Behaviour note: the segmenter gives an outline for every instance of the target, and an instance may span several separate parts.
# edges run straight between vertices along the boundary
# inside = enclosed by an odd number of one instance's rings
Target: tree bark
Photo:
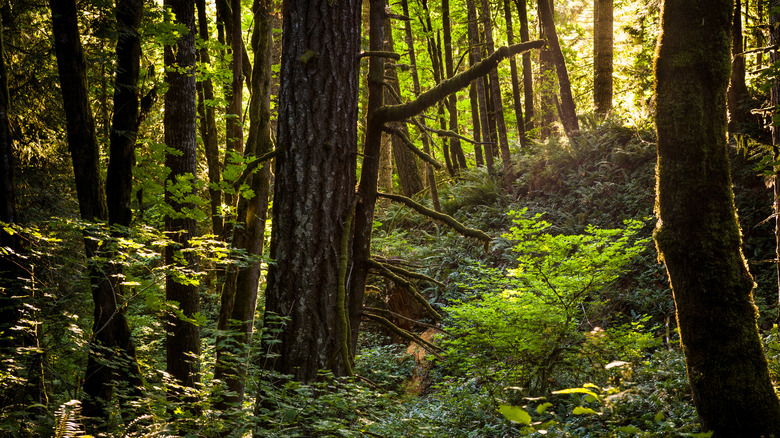
[[[773,212],[775,215],[775,244],[776,258],[775,263],[778,293],[778,313],[776,317],[776,322],[780,325],[780,213],[780,170],[780,166],[774,166],[773,185]],[[775,45],[780,44],[780,14],[777,13],[780,4],[780,0],[770,0],[768,6],[770,26],[771,27],[770,38],[770,45]],[[780,79],[775,77],[770,90],[770,102],[775,111],[771,113],[774,118],[780,105]],[[771,127],[773,160],[776,162],[780,159],[780,127],[772,122]],[[775,65],[780,59],[780,53],[776,50],[770,53],[770,64]]]
[[[523,115],[522,102],[520,96],[520,86],[516,60],[513,56],[510,60],[510,65],[512,92],[516,123],[517,135],[522,147],[527,147],[527,139],[525,135],[525,125]],[[512,21],[512,13],[510,0],[504,0],[504,9],[507,32],[507,41],[509,45],[514,45],[514,37]]]
[[[165,228],[171,240],[165,251],[165,261],[177,272],[166,274],[166,300],[178,303],[179,309],[186,318],[193,318],[199,310],[199,298],[197,286],[184,281],[196,269],[197,259],[191,252],[185,250],[190,246],[189,242],[197,233],[196,222],[189,211],[197,207],[187,198],[196,196],[197,159],[196,155],[197,147],[195,63],[196,57],[194,15],[194,0],[166,0],[164,4],[173,12],[176,23],[183,25],[187,30],[178,40],[174,46],[165,46],[164,57],[166,66],[177,66],[167,69],[166,78],[169,88],[165,95],[164,134],[166,146],[177,153],[166,153],[165,164],[170,170],[166,183],[167,187],[165,199],[172,211],[165,218]],[[167,354],[167,371],[174,380],[175,384],[190,388],[198,387],[200,379],[199,367],[200,339],[198,326],[170,312],[167,318],[166,350]],[[177,401],[191,401],[190,397],[185,396],[183,388],[174,386],[168,389],[169,397]]]
[[[411,73],[415,96],[420,95],[421,89],[418,72],[414,44],[410,21],[404,21],[404,27],[406,43],[408,48],[409,60],[411,67]],[[434,168],[429,164],[425,164],[425,175],[431,195],[431,200],[435,211],[441,211],[438,194],[438,190],[435,177]],[[429,140],[426,133],[421,131],[421,139],[423,146],[423,152],[430,156],[430,151]],[[409,17],[408,0],[402,0],[402,9],[405,16]],[[420,123],[425,127],[425,121],[421,119]]]
[[[442,10],[442,26],[444,47],[446,77],[450,78],[454,76],[453,54],[450,17],[449,0],[442,0],[441,6]],[[466,159],[460,141],[456,138],[450,139],[450,150],[454,169],[467,169]],[[449,96],[446,103],[449,115],[449,130],[456,133],[459,133],[458,122],[457,97],[457,92]]]
[[[341,330],[347,322],[336,310],[339,286],[341,247],[345,224],[353,205],[357,140],[358,68],[357,56],[360,50],[360,1],[292,0],[286,3],[283,13],[282,61],[280,73],[278,132],[272,232],[270,254],[275,263],[270,266],[266,294],[266,322],[275,315],[290,318],[282,328],[277,344],[269,347],[279,356],[274,360],[274,369],[302,381],[314,381],[323,369],[331,370],[336,376],[348,374],[349,364],[344,362]],[[366,150],[363,159],[363,168],[378,165],[377,152]]]
[[[533,130],[535,125],[534,119],[535,115],[534,104],[533,81],[533,76],[530,53],[525,53],[522,55],[523,75],[523,85],[525,109],[525,124],[524,131],[528,136],[528,132]],[[520,21],[520,32],[521,42],[526,42],[530,40],[527,13],[527,9],[526,0],[515,0],[518,10]]]
[[[200,120],[200,133],[204,146],[208,172],[212,230],[213,235],[219,236],[223,235],[223,215],[221,211],[222,193],[218,186],[221,179],[221,164],[218,143],[218,137],[214,105],[214,91],[212,78],[208,78],[197,84],[199,101],[198,106],[198,116]],[[199,37],[205,42],[209,40],[209,33],[205,0],[196,0]],[[211,64],[207,47],[202,47],[199,52],[200,62],[206,65]]]
[[[543,25],[551,57],[554,64],[558,79],[560,96],[560,116],[563,127],[566,134],[570,138],[578,135],[579,127],[575,106],[571,89],[571,85],[567,69],[556,32],[551,4],[552,0],[539,0],[539,12],[540,20]]]
[[[79,35],[75,0],[54,1],[50,2],[56,56],[64,107],[68,109],[66,113],[67,138],[72,158],[81,218],[88,222],[105,221],[109,219],[103,183],[100,176],[99,153],[94,120],[89,103],[85,61]],[[107,403],[112,399],[114,382],[125,382],[132,388],[138,389],[140,380],[135,353],[123,307],[115,289],[116,280],[112,281],[112,268],[99,265],[96,260],[98,256],[111,258],[111,251],[103,254],[96,240],[88,238],[89,231],[85,230],[84,242],[89,269],[90,283],[94,306],[92,332],[87,368],[83,388],[86,395],[83,412],[90,420],[87,425],[90,431],[103,431],[109,416]],[[122,150],[119,157],[114,156],[116,165],[112,169],[112,176],[126,184],[131,180],[123,173],[131,172],[132,162],[126,150]],[[129,62],[123,67],[132,69],[133,43],[132,38],[118,41],[119,62]],[[136,3],[118,15],[120,26],[133,26]],[[111,203],[118,206],[114,217],[129,221],[129,207],[124,209],[121,201]],[[132,116],[132,109],[129,116],[120,112],[122,118]],[[135,120],[130,130],[134,130]],[[123,199],[119,196],[111,200]],[[121,191],[127,192],[126,186]]]
[[[481,77],[475,80],[480,114],[480,126],[484,148],[484,153],[485,163],[490,175],[494,175],[494,159],[491,145],[495,143],[493,132],[490,128],[488,113],[489,113],[486,93],[487,85],[487,77]],[[474,0],[466,0],[467,5],[468,23],[468,31],[470,52],[469,57],[471,68],[482,60],[481,52],[482,50],[479,36],[478,21]],[[475,148],[482,149],[482,145],[475,145]]]
[[[713,437],[745,437],[780,436],[780,405],[768,374],[768,367],[756,324],[756,308],[751,297],[754,284],[741,250],[741,240],[732,193],[726,133],[726,89],[730,70],[729,34],[732,0],[667,0],[662,11],[662,32],[655,65],[657,109],[656,122],[658,134],[657,208],[659,219],[655,237],[661,260],[665,262],[675,300],[679,330],[695,405],[703,428],[714,432]]]
[[[613,0],[594,0],[594,108],[597,115],[604,116],[612,109],[613,87]]]
[[[256,309],[260,274],[260,257],[263,251],[264,233],[270,187],[271,164],[267,162],[262,164],[258,171],[247,178],[246,183],[255,194],[252,198],[241,197],[238,207],[238,216],[244,224],[234,230],[234,246],[245,250],[248,256],[255,257],[245,266],[234,266],[228,273],[222,293],[233,294],[231,309],[221,309],[219,325],[229,332],[226,338],[227,349],[218,347],[217,367],[214,379],[223,379],[230,394],[224,396],[223,406],[240,412],[245,392],[248,356]],[[273,6],[270,0],[254,0],[253,5],[254,24],[251,47],[254,54],[255,63],[252,69],[252,84],[249,111],[250,124],[244,158],[258,157],[273,150],[270,132],[271,49],[273,45],[271,15]],[[240,424],[227,424],[229,430],[240,428]]]

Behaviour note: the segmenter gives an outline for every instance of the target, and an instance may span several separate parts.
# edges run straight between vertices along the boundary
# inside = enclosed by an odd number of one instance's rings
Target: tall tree
[[[236,214],[242,225],[234,229],[233,246],[246,250],[246,254],[254,258],[245,265],[232,266],[227,275],[223,290],[223,302],[225,308],[220,309],[220,325],[227,333],[224,346],[218,345],[218,357],[215,378],[224,380],[229,393],[225,395],[223,407],[238,410],[243,402],[246,382],[248,356],[256,309],[260,274],[260,256],[262,255],[270,185],[270,162],[257,163],[258,170],[247,175],[246,182],[255,196],[241,196]],[[250,124],[244,156],[253,163],[272,151],[272,143],[270,133],[270,108],[272,28],[271,24],[272,2],[268,0],[254,0],[252,8],[255,19],[251,43],[251,48],[254,54],[254,65],[252,69],[251,94],[248,114]],[[239,424],[224,424],[229,428],[239,428]]]
[[[511,81],[514,109],[516,120],[516,127],[519,139],[523,147],[526,147],[525,124],[523,118],[523,111],[522,102],[520,96],[520,86],[516,60],[511,57],[510,62]],[[510,0],[504,0],[504,9],[507,34],[507,41],[509,45],[514,44],[514,34],[512,22],[512,13]]]
[[[451,78],[455,74],[453,60],[452,35],[450,13],[449,0],[442,0],[441,6],[442,14],[442,26],[443,40],[444,44],[443,48],[445,60],[445,66],[446,78]],[[452,156],[451,160],[455,169],[467,169],[466,159],[460,141],[457,137],[452,137],[450,141],[450,151]],[[459,131],[458,124],[457,93],[453,93],[447,99],[446,104],[449,116],[449,130],[457,134]]]
[[[737,133],[746,128],[752,117],[749,108],[745,107],[749,100],[749,96],[746,84],[746,61],[743,49],[742,0],[735,0],[732,16],[731,27],[731,50],[732,60],[731,73],[729,83],[727,90],[727,100],[729,119],[729,132],[733,133]]]
[[[535,114],[534,107],[533,76],[530,53],[523,53],[522,58],[523,84],[525,111],[525,121],[524,133],[534,129],[534,118]],[[530,41],[527,12],[527,7],[526,0],[515,0],[520,21],[520,34],[521,42],[525,42]]]
[[[68,109],[66,116],[67,137],[72,159],[81,218],[86,222],[107,221],[109,217],[99,163],[99,151],[94,120],[89,103],[86,69],[78,28],[77,10],[74,0],[55,1],[50,1],[55,49],[64,107]],[[110,252],[103,254],[97,240],[88,237],[89,231],[85,231],[84,243],[89,266],[90,284],[94,305],[92,333],[87,368],[83,388],[88,397],[84,402],[84,415],[94,420],[89,429],[100,430],[109,418],[108,402],[112,399],[114,381],[126,382],[130,387],[138,388],[140,381],[134,347],[120,297],[117,292],[117,282],[110,267],[101,266],[97,261],[99,257],[110,256]],[[138,4],[122,3],[127,9],[120,11],[118,18],[124,32],[116,47],[120,63],[131,71],[119,80],[132,91],[120,95],[120,101],[132,106],[135,93],[132,72],[136,49],[133,40]],[[125,139],[115,137],[116,142],[112,148],[112,160],[128,160],[124,163],[114,163],[111,167],[112,181],[119,181],[121,194],[112,199],[112,205],[117,209],[111,214],[120,225],[122,220],[129,222],[129,196],[125,197],[130,177],[124,174],[132,169],[132,147]],[[131,108],[127,112],[119,111],[119,125],[129,122],[133,125],[127,135],[134,139],[135,114]]]
[[[487,91],[487,77],[480,77],[474,81],[476,84],[476,91],[479,105],[481,137],[484,148],[485,163],[489,173],[493,175],[494,167],[494,156],[492,151],[495,140],[493,136],[493,130],[491,129],[488,115],[489,111],[486,93]],[[475,4],[475,0],[466,0],[467,6],[468,21],[469,55],[469,60],[472,67],[480,62],[482,59],[476,8]],[[475,148],[481,148],[481,145],[476,145]]]
[[[775,245],[776,259],[775,263],[778,293],[778,301],[780,304],[780,213],[780,170],[780,166],[775,166],[773,178],[773,210],[775,217]],[[770,0],[768,7],[770,27],[770,44],[775,45],[780,44],[780,0]],[[777,110],[780,106],[780,78],[774,77],[770,91],[770,97],[771,107],[776,109],[772,114],[773,120],[776,116]],[[771,127],[773,160],[776,162],[780,159],[780,126],[776,126],[773,122]],[[775,66],[780,60],[780,54],[777,50],[770,52],[770,63]],[[776,321],[780,324],[780,311],[779,309]]]
[[[713,430],[713,437],[745,437],[780,436],[780,404],[773,388],[756,323],[756,309],[752,297],[753,282],[741,250],[741,240],[732,193],[726,133],[726,90],[731,62],[730,49],[730,24],[733,2],[729,0],[666,0],[662,13],[662,29],[655,66],[657,111],[656,120],[658,137],[657,208],[659,219],[655,237],[660,257],[665,262],[675,300],[679,330],[695,405],[704,430]]]
[[[345,344],[342,333],[347,323],[337,311],[340,286],[339,273],[343,239],[350,229],[345,226],[353,208],[357,144],[358,64],[356,58],[360,50],[360,0],[289,0],[283,8],[282,62],[280,76],[276,170],[270,255],[275,261],[269,269],[266,293],[266,315],[290,317],[272,350],[279,354],[274,363],[275,370],[291,375],[297,380],[310,381],[316,379],[320,369],[330,369],[337,375],[348,374],[349,364],[342,355]],[[363,166],[376,165],[377,155],[364,155]]]
[[[540,21],[544,29],[545,35],[547,40],[551,58],[555,66],[556,73],[558,78],[560,99],[559,107],[560,117],[565,132],[568,137],[576,136],[579,131],[579,124],[576,113],[576,108],[574,103],[568,71],[561,49],[555,26],[552,5],[552,0],[539,0],[538,4]]]
[[[171,240],[165,251],[166,264],[177,270],[166,275],[166,300],[177,303],[183,318],[171,311],[168,316],[166,330],[167,372],[174,378],[175,384],[190,388],[196,387],[200,380],[198,359],[200,355],[200,335],[198,326],[191,320],[200,309],[198,287],[187,277],[195,268],[197,260],[191,251],[186,251],[197,232],[197,223],[191,212],[195,209],[192,199],[196,196],[197,152],[196,101],[195,67],[196,61],[194,0],[166,0],[164,4],[173,12],[175,23],[183,26],[185,30],[174,45],[165,45],[166,82],[170,85],[165,95],[164,132],[165,144],[171,152],[165,154],[165,165],[170,170],[166,182],[165,200],[172,210],[165,216],[165,229]],[[168,395],[175,399],[185,400],[183,388],[171,387]]]
[[[594,107],[596,114],[604,116],[612,109],[613,87],[613,44],[614,0],[594,0],[594,86],[593,90],[594,102]]]

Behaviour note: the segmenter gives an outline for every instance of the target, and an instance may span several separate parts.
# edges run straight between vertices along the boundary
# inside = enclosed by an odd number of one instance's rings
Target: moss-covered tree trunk
[[[675,299],[679,329],[695,404],[704,430],[714,430],[714,437],[745,437],[780,436],[780,405],[773,389],[756,323],[756,310],[752,297],[753,281],[741,251],[741,237],[733,201],[726,137],[726,91],[730,69],[730,36],[731,0],[666,0],[662,14],[662,32],[656,62],[656,78],[658,149],[657,199],[658,225],[655,236],[661,259],[665,262]]]

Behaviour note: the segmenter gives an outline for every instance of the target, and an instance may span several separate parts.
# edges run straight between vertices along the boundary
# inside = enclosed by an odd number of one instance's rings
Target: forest
[[[694,437],[739,438],[780,437],[780,171],[780,0],[1,0],[0,16],[0,437]]]

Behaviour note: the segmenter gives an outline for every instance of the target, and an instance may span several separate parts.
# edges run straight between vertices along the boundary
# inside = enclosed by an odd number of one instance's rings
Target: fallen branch
[[[262,163],[271,159],[275,157],[276,153],[276,150],[272,150],[251,161],[247,163],[245,168],[239,177],[235,180],[233,184],[233,188],[237,190],[244,182],[249,175]]]
[[[423,339],[418,335],[400,328],[384,317],[367,312],[364,309],[362,315],[372,320],[377,322],[391,330],[394,333],[407,340],[417,343],[427,351],[441,360],[441,356],[437,353],[443,349]]]
[[[422,322],[418,320],[413,319],[389,310],[385,309],[370,307],[364,307],[365,311],[373,312],[375,314],[381,313],[397,317],[421,326],[433,329],[452,337],[455,337],[455,335],[435,325]]]
[[[448,215],[434,211],[416,202],[409,198],[403,196],[378,192],[377,196],[381,197],[405,204],[419,213],[441,222],[449,226],[459,233],[467,237],[471,237],[483,241],[487,246],[493,239],[487,234],[480,230],[467,227]]]
[[[384,125],[382,129],[386,132],[397,136],[410,150],[424,161],[432,165],[437,169],[441,169],[442,165],[435,160],[434,158],[422,151],[414,145],[408,137],[400,130],[396,128]]]
[[[380,261],[377,259],[371,259],[374,263],[378,263],[384,266],[394,272],[398,274],[406,277],[413,278],[429,282],[437,285],[445,288],[445,285],[439,281],[433,278],[423,274],[405,269],[399,266],[393,265],[392,264]]]
[[[428,131],[442,136],[460,139],[469,143],[476,144],[493,144],[493,142],[478,142],[474,140],[467,137],[461,135],[453,131],[449,130],[441,130],[429,127],[424,125],[424,129]]]
[[[397,284],[403,287],[411,293],[412,297],[422,305],[430,316],[437,322],[442,320],[441,316],[419,292],[413,284],[404,278],[390,270],[387,266],[373,259],[369,259],[367,262],[370,268],[377,270],[379,274],[393,281]]]

